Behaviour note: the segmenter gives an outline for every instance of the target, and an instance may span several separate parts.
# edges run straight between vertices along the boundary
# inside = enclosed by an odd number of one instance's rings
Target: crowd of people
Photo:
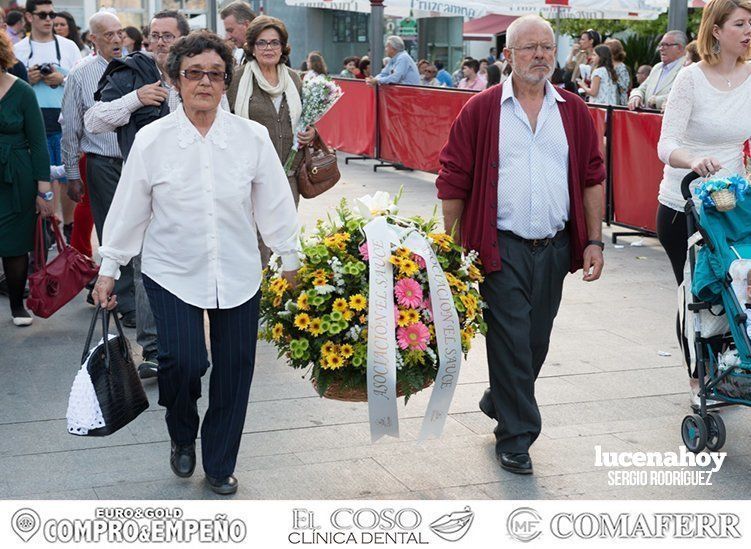
[[[26,36],[12,11],[0,24],[0,250],[14,324],[27,327],[34,320],[22,304],[37,216],[53,219],[59,209],[70,244],[91,257],[92,230],[100,243],[101,270],[87,300],[117,312],[126,326],[135,328],[143,359],[138,368],[141,378],[156,377],[171,441],[170,465],[177,476],[190,477],[194,472],[201,378],[209,366],[203,316],[208,312],[212,361],[209,406],[201,428],[204,471],[211,489],[222,495],[238,490],[234,472],[254,368],[261,274],[272,252],[281,257],[285,282],[294,287],[298,268],[297,169],[301,154],[286,172],[284,166],[295,143],[305,147],[316,139],[316,127],[299,128],[303,79],[330,72],[320,51],[309,52],[303,72],[289,68],[289,34],[282,20],[255,15],[244,2],[231,3],[220,12],[227,36],[192,30],[181,12],[158,11],[144,30],[124,28],[114,11],[100,11],[90,18],[85,40],[71,16],[55,10],[53,0],[27,0],[22,18],[29,28]],[[679,184],[689,169],[706,176],[724,169],[742,171],[741,144],[751,136],[749,121],[736,115],[749,106],[751,11],[750,0],[709,0],[694,44],[680,31],[668,31],[659,42],[660,64],[637,69],[633,87],[622,42],[585,31],[563,67],[556,67],[554,33],[549,23],[536,15],[519,18],[509,27],[506,48],[481,60],[466,57],[452,75],[439,61],[413,60],[399,36],[388,37],[381,71],[368,58],[346,57],[339,76],[363,79],[368,85],[409,84],[485,91],[469,100],[440,155],[441,170],[436,183],[447,229],[480,254],[486,275],[481,291],[488,306],[490,385],[479,407],[498,422],[496,451],[503,467],[515,473],[532,473],[529,449],[542,429],[533,387],[547,352],[566,274],[582,269],[584,281],[598,280],[603,267],[602,216],[604,168],[600,142],[582,96],[591,102],[666,110],[658,153],[666,166],[659,199],[658,234],[681,282],[687,241]],[[514,181],[516,192],[498,193],[498,181]],[[525,150],[531,154],[500,156],[500,150]],[[541,195],[529,215],[529,195]],[[551,276],[531,276],[536,269]]]

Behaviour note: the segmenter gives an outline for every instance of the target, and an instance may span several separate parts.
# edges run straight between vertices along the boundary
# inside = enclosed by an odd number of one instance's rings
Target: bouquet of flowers
[[[419,233],[431,247],[448,283],[459,322],[462,352],[466,356],[475,333],[485,333],[486,327],[481,315],[482,304],[477,286],[482,279],[477,252],[466,252],[447,234],[436,232],[438,221],[435,215],[428,220],[417,217],[406,219],[397,216],[398,197],[392,202],[386,193],[379,192],[358,200],[354,209],[343,199],[334,216],[318,222],[314,233],[302,242],[303,257],[298,287],[293,290],[279,274],[280,264],[274,257],[262,284],[261,317],[265,325],[260,336],[274,344],[292,367],[309,370],[311,380],[321,396],[343,400],[366,401],[366,369],[368,361],[369,256],[364,227],[376,217],[382,216],[394,226]],[[393,312],[396,330],[396,378],[399,395],[410,395],[432,384],[439,369],[439,352],[425,259],[400,243],[393,243],[383,258],[393,266]],[[441,306],[441,316],[445,316],[445,306]]]
[[[294,131],[294,138],[293,147],[284,165],[284,169],[287,173],[294,164],[298,151],[299,144],[297,138],[297,132],[306,130],[305,128],[318,122],[334,105],[344,94],[338,84],[326,75],[317,75],[303,82],[302,89],[302,114],[297,126]]]
[[[727,211],[732,210],[735,206],[737,201],[742,201],[749,187],[747,179],[741,175],[735,174],[727,178],[711,179],[704,182],[695,189],[695,193],[706,207],[713,207],[720,211]]]

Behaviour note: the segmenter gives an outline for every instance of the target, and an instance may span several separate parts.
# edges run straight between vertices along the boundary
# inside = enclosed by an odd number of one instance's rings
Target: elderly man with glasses
[[[663,110],[674,81],[678,73],[683,67],[683,59],[687,42],[687,36],[681,31],[674,30],[665,33],[658,46],[661,62],[654,66],[646,80],[631,92],[628,105],[630,111],[639,108],[651,108]]]
[[[101,241],[101,231],[120,177],[123,163],[127,157],[138,130],[176,110],[180,103],[179,95],[167,74],[166,65],[171,46],[180,37],[188,34],[190,30],[187,19],[176,11],[162,11],[154,15],[150,24],[150,53],[136,52],[123,59],[114,58],[107,67],[94,96],[95,101],[84,113],[85,132],[92,135],[116,133],[119,157],[87,155],[87,172],[107,173],[107,179],[112,182],[101,208],[92,207],[96,225]],[[125,313],[124,324],[136,328],[138,344],[142,347],[143,363],[138,367],[141,378],[156,378],[158,365],[156,326],[143,284],[140,269],[140,254],[132,259],[132,284],[129,290],[118,289],[118,310]],[[129,277],[127,265],[121,270],[120,279]],[[92,188],[92,206],[94,201],[94,188]]]
[[[452,126],[448,141],[439,157],[441,165],[436,184],[442,203],[445,227],[467,248],[479,252],[486,276],[479,290],[488,306],[484,314],[488,327],[486,339],[490,387],[480,401],[480,410],[497,422],[495,451],[501,467],[516,474],[531,474],[533,470],[529,450],[541,432],[541,416],[535,397],[535,383],[548,351],[552,328],[561,300],[564,277],[582,268],[584,282],[598,280],[603,268],[602,216],[604,165],[597,134],[585,103],[575,94],[554,88],[549,81],[556,65],[554,31],[548,22],[534,14],[518,18],[509,26],[504,54],[514,71],[504,83],[476,94],[466,104]]]

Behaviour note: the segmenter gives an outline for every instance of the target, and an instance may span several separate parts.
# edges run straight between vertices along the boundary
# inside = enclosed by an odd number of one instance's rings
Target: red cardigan
[[[486,274],[502,269],[497,243],[497,198],[499,155],[499,133],[502,84],[492,87],[472,97],[464,106],[452,126],[448,139],[439,156],[441,166],[436,182],[439,200],[460,199],[465,201],[461,222],[462,245],[466,248],[478,251]],[[578,96],[564,90],[557,90],[566,102],[557,102],[569,147],[568,179],[570,200],[569,226],[571,247],[571,273],[583,267],[583,253],[588,237],[583,204],[583,188],[604,183],[606,173],[594,124],[586,105]]]

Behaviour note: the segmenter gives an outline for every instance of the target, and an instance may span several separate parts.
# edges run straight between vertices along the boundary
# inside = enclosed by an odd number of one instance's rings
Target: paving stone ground
[[[656,239],[644,239],[641,247],[630,246],[639,238],[622,238],[623,248],[606,247],[606,271],[600,282],[584,284],[577,275],[568,277],[547,360],[536,387],[543,420],[543,432],[531,451],[536,475],[522,478],[500,470],[494,456],[493,423],[477,409],[477,402],[488,382],[484,340],[478,338],[464,366],[442,439],[419,444],[416,440],[430,391],[423,391],[401,408],[401,438],[370,444],[366,404],[320,400],[308,381],[280,362],[273,347],[261,342],[237,469],[240,489],[235,498],[248,499],[747,499],[751,485],[748,474],[751,465],[750,412],[743,408],[723,410],[728,432],[727,457],[721,471],[712,477],[713,486],[629,487],[609,486],[607,471],[594,465],[595,445],[606,451],[679,451],[681,420],[688,410],[688,382],[674,334],[675,290],[671,268]],[[0,471],[0,499],[201,499],[217,497],[205,486],[199,465],[193,479],[177,479],[168,468],[169,440],[154,380],[144,383],[152,406],[129,426],[111,437],[87,439],[67,435],[65,416],[70,386],[77,370],[91,312],[82,294],[49,320],[37,319],[31,328],[19,329],[11,325],[6,298],[0,298]],[[403,185],[402,213],[430,215],[435,205],[434,176],[418,172],[373,171],[371,160],[342,165],[343,181],[331,191],[313,201],[300,202],[301,221],[309,226],[342,198],[353,198],[380,190],[396,193]],[[201,411],[205,410],[206,398],[199,401]]]

